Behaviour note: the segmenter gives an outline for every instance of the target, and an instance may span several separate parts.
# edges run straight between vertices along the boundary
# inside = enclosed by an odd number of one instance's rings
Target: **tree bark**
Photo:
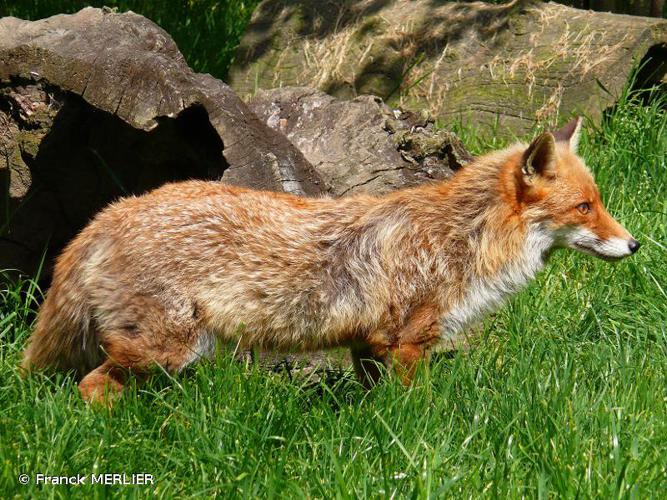
[[[322,193],[321,179],[306,159],[283,135],[262,123],[226,84],[207,75],[195,74],[188,66],[169,35],[151,21],[131,12],[120,14],[105,10],[88,8],[73,15],[61,15],[33,22],[10,18],[0,19],[0,180],[3,186],[0,228],[0,269],[19,269],[33,276],[46,255],[43,277],[48,277],[49,263],[68,240],[82,228],[96,211],[120,196],[142,192],[168,181],[190,178],[221,179],[226,182],[263,189],[290,190],[298,194],[315,195]]]
[[[662,73],[648,83],[664,77],[665,51],[655,49],[667,45],[667,21],[663,20],[580,10],[553,3],[519,1],[498,5],[484,3],[411,1],[409,10],[403,1],[322,3],[306,0],[264,0],[257,9],[240,47],[230,75],[230,84],[244,98],[253,94],[257,88],[271,88],[279,86],[313,86],[336,97],[349,98],[362,94],[382,96],[391,106],[398,105],[416,112],[426,110],[446,124],[462,122],[487,133],[512,137],[532,129],[536,123],[554,125],[561,118],[577,112],[598,120],[606,108],[614,105],[636,66],[645,62],[649,52],[653,55],[652,68]]]

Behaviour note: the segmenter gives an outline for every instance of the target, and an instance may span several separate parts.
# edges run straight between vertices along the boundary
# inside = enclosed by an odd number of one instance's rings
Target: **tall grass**
[[[120,12],[131,10],[152,20],[166,30],[174,39],[190,66],[198,72],[206,72],[224,80],[233,59],[235,49],[255,7],[260,0],[171,0],[167,2],[150,0],[0,0],[0,17],[10,15],[24,19],[35,20],[62,13],[73,13],[87,6],[116,8]]]
[[[645,498],[662,496],[667,489],[667,190],[667,120],[660,97],[643,107],[630,93],[598,128],[588,122],[581,152],[596,175],[610,211],[644,244],[638,254],[615,265],[566,251],[556,254],[540,278],[487,322],[478,345],[469,353],[435,361],[408,390],[391,378],[367,393],[350,376],[334,383],[309,386],[232,362],[227,354],[174,378],[161,375],[129,391],[111,411],[88,408],[79,400],[74,382],[66,376],[20,378],[16,365],[20,350],[29,333],[34,293],[24,284],[6,290],[0,312],[0,489],[6,497],[186,496],[341,497],[518,497]],[[35,474],[86,474],[103,472],[150,473],[156,477],[153,486],[36,486]],[[28,486],[16,482],[21,472],[32,476]]]

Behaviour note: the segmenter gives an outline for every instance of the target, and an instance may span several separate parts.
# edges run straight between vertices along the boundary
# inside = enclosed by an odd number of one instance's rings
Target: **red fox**
[[[636,253],[640,245],[605,209],[592,176],[576,153],[582,119],[575,119],[557,132],[540,134],[530,145],[520,144],[478,158],[448,180],[400,190],[383,196],[360,195],[337,199],[296,197],[288,194],[250,190],[215,182],[193,181],[169,184],[144,195],[122,199],[105,208],[65,249],[56,262],[52,285],[38,314],[36,328],[24,353],[23,368],[76,370],[83,399],[97,401],[122,390],[129,373],[140,375],[156,364],[173,373],[214,352],[217,339],[261,348],[303,350],[349,345],[356,370],[366,383],[373,384],[380,372],[376,362],[392,366],[408,384],[416,362],[427,355],[431,347],[498,307],[506,297],[520,289],[541,270],[553,249],[568,247],[611,261]]]

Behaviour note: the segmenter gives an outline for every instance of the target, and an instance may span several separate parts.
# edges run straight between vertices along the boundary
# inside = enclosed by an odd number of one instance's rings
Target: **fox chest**
[[[448,311],[440,318],[441,334],[443,339],[452,339],[461,331],[472,324],[480,320],[486,315],[499,309],[506,300],[526,286],[544,266],[544,255],[549,246],[549,241],[538,234],[527,240],[525,249],[517,258],[507,264],[495,275],[483,277],[475,276],[469,278],[460,297],[444,310]]]

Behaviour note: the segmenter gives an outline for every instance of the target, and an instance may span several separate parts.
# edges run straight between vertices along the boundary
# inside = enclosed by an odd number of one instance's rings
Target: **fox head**
[[[520,171],[516,174],[524,207],[547,228],[554,238],[554,246],[571,248],[607,260],[618,260],[636,252],[640,245],[623,226],[610,215],[603,205],[599,191],[591,173],[577,154],[577,150],[582,122],[581,118],[576,118],[554,133],[543,133],[532,142],[522,155]]]

